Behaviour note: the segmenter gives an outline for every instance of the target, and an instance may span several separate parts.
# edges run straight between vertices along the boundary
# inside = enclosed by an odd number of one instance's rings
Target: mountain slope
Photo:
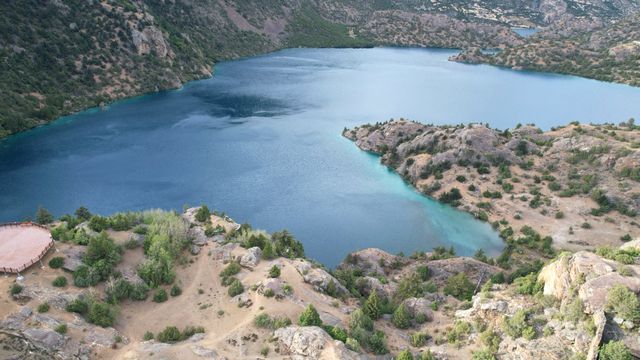
[[[160,90],[175,88],[189,80],[210,76],[212,64],[218,61],[272,51],[280,48],[301,46],[322,47],[387,45],[457,47],[523,47],[523,40],[508,30],[512,25],[543,26],[560,24],[564,30],[579,26],[607,23],[623,15],[636,12],[640,6],[629,0],[576,2],[572,0],[519,1],[497,0],[468,1],[448,0],[434,2],[421,0],[266,0],[262,1],[248,0],[182,0],[170,1],[154,0],[64,1],[8,0],[0,4],[0,138],[53,120],[62,115],[123,98]]]

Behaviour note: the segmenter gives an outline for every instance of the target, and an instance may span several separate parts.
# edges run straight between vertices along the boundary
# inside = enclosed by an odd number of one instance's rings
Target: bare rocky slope
[[[562,0],[516,1],[485,0],[470,3],[451,0],[432,2],[412,0],[367,1],[357,0],[305,1],[300,0],[238,1],[214,0],[201,1],[181,0],[39,1],[5,1],[0,4],[0,92],[0,138],[53,120],[62,115],[123,98],[165,89],[177,88],[187,81],[212,75],[212,64],[217,61],[266,52],[286,47],[353,47],[379,45],[424,46],[469,48],[482,47],[518,48],[526,42],[508,29],[512,26],[552,27],[561,32],[585,31],[602,26],[638,10],[638,2],[625,0],[611,2]],[[616,58],[630,52],[626,47],[615,50]]]
[[[477,253],[476,258],[456,257],[452,251],[440,248],[407,256],[390,254],[377,249],[365,249],[351,254],[333,271],[304,258],[302,246],[286,231],[270,234],[237,224],[223,214],[192,208],[181,214],[158,211],[117,214],[106,218],[89,214],[86,208],[51,225],[57,248],[44,259],[46,266],[29,268],[22,279],[0,277],[0,286],[8,290],[0,294],[0,357],[10,359],[136,359],[145,358],[188,359],[304,359],[597,359],[623,359],[640,355],[640,345],[637,340],[640,305],[636,294],[640,291],[639,240],[593,252],[562,253],[536,267],[507,268]]]

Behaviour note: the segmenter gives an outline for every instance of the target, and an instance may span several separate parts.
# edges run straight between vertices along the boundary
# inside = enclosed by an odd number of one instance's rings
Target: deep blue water
[[[32,215],[39,204],[60,215],[85,204],[94,212],[108,214],[121,210],[157,207],[172,209],[204,203],[228,213],[235,219],[271,231],[287,228],[303,241],[308,255],[333,266],[351,251],[372,245],[392,252],[426,250],[439,245],[454,246],[460,254],[471,254],[480,247],[495,255],[503,244],[487,224],[476,221],[470,216],[421,196],[381,165],[376,157],[361,151],[340,135],[343,128],[399,116],[434,123],[488,122],[499,128],[512,127],[517,123],[535,122],[545,128],[571,121],[617,122],[640,116],[640,89],[565,76],[518,72],[487,66],[465,65],[446,61],[454,51],[380,48],[374,49],[294,49],[242,60],[217,64],[215,78],[190,83],[182,89],[119,102],[105,111],[92,110],[62,119],[54,124],[15,136],[0,144],[0,221],[19,220]]]

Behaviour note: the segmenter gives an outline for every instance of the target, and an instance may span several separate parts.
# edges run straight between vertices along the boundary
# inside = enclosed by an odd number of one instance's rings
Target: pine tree
[[[381,317],[381,311],[380,300],[375,289],[370,293],[370,294],[364,304],[363,310],[371,319],[376,320]]]
[[[51,223],[54,219],[52,214],[46,209],[44,207],[40,207],[37,209],[36,216],[36,222],[43,225]]]
[[[404,304],[400,304],[394,312],[392,316],[392,321],[395,326],[400,329],[407,329],[411,324],[411,316]]]
[[[304,326],[321,326],[322,322],[320,318],[318,313],[311,303],[300,316],[299,321],[299,325]]]
[[[275,254],[274,251],[273,246],[271,243],[271,241],[267,240],[264,245],[263,249],[262,250],[262,257],[265,259],[270,259],[274,258]]]

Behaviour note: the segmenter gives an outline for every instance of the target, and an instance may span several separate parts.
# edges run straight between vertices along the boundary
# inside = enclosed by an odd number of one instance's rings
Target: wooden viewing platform
[[[15,223],[0,224],[0,271],[6,273],[18,273],[26,269],[40,260],[54,244],[49,229],[41,225],[29,222]]]

